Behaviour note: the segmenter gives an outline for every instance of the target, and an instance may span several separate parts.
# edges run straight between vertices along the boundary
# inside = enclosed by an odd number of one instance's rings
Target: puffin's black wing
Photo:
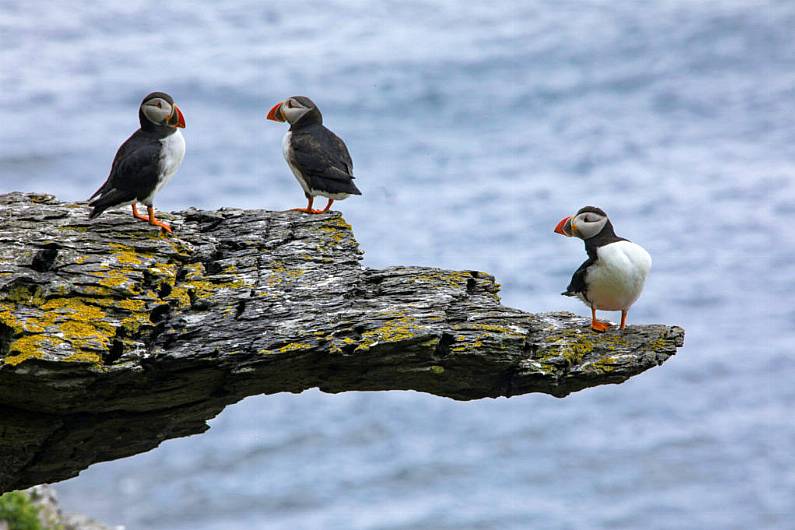
[[[119,149],[114,159],[108,179],[93,195],[89,204],[93,209],[88,218],[95,218],[108,208],[147,197],[156,186],[160,170],[159,163],[160,153],[162,145],[159,141],[144,137],[139,130],[125,142]]]
[[[329,193],[346,193],[356,195],[362,195],[353,182],[353,164],[347,148],[343,141],[332,132],[320,124],[316,124],[293,132],[290,139],[292,151],[293,162],[308,182],[310,188]]]
[[[587,287],[585,279],[587,269],[596,262],[596,259],[590,257],[584,262],[583,262],[573,275],[571,280],[565,291],[560,294],[567,296],[575,296],[578,294],[582,294],[587,299]]]

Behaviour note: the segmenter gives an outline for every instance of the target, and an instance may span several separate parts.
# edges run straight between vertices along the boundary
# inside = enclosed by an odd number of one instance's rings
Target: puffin
[[[90,220],[96,218],[107,209],[124,204],[131,204],[132,214],[135,218],[161,228],[165,232],[172,233],[170,225],[156,218],[153,206],[154,197],[176,172],[182,164],[185,153],[185,140],[179,129],[186,127],[183,114],[170,95],[163,92],[152,92],[143,99],[138,111],[140,126],[119,148],[113,161],[107,181],[89,198],[89,206],[93,208],[89,215]],[[148,215],[141,215],[137,208],[137,201],[147,206]]]
[[[284,158],[301,186],[308,201],[306,208],[296,208],[292,210],[310,214],[320,214],[329,211],[334,201],[342,200],[351,195],[361,195],[360,191],[353,182],[353,163],[346,145],[339,137],[323,125],[323,118],[321,112],[312,100],[304,96],[293,96],[274,105],[266,115],[267,120],[290,123],[290,128],[283,138],[282,147]],[[315,196],[322,196],[328,199],[326,206],[321,210],[312,209]]]
[[[629,309],[639,297],[651,268],[652,260],[648,252],[641,246],[617,235],[606,213],[598,207],[586,206],[573,215],[563,218],[555,227],[554,232],[569,237],[578,237],[584,241],[588,258],[574,273],[570,283],[562,295],[577,297],[591,308],[592,319],[591,328],[597,332],[605,332],[612,324],[597,320],[596,311],[621,311],[620,329],[624,331]]]

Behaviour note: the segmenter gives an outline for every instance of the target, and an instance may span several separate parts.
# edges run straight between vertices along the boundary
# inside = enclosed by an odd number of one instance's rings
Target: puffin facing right
[[[93,219],[102,214],[106,209],[125,204],[130,204],[135,218],[161,228],[165,232],[172,233],[171,227],[155,217],[153,202],[155,196],[181,166],[185,153],[185,141],[178,129],[186,127],[183,114],[170,95],[162,92],[153,92],[145,97],[139,107],[138,113],[140,128],[120,146],[113,161],[109,175],[104,184],[91,196],[89,204],[92,209],[88,218]],[[147,206],[148,216],[139,214],[136,205],[139,201]]]
[[[612,225],[605,212],[599,208],[587,205],[573,215],[562,219],[555,228],[555,232],[568,237],[577,237],[584,240],[588,258],[575,272],[565,292],[561,293],[566,296],[576,296],[592,309],[592,329],[598,332],[604,332],[610,327],[609,323],[597,320],[595,310],[621,311],[620,330],[625,329],[628,310],[639,297],[653,261],[647,251],[640,246],[616,235]]]
[[[290,127],[283,140],[282,145],[284,158],[301,186],[308,201],[306,208],[296,208],[292,210],[312,214],[318,214],[327,212],[335,200],[342,200],[351,195],[362,195],[353,181],[353,164],[345,143],[324,125],[322,114],[313,101],[304,96],[294,96],[275,104],[266,115],[267,120],[290,123]],[[313,202],[316,195],[324,196],[329,200],[323,210],[313,209]]]

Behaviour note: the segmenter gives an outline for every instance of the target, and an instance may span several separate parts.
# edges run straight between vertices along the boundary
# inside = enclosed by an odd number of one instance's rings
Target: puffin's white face
[[[311,110],[311,107],[305,106],[299,101],[293,98],[289,98],[282,103],[281,110],[286,121],[292,125],[298,121],[302,117]]]
[[[585,212],[574,215],[571,219],[571,234],[584,240],[592,238],[601,232],[608,220],[607,216],[599,214],[595,212]]]
[[[166,100],[160,97],[154,97],[143,102],[141,108],[144,115],[149,121],[158,126],[168,126],[174,128],[178,127],[183,128],[185,124],[184,118],[178,106],[170,103]]]
[[[156,125],[163,125],[172,114],[173,110],[172,105],[164,99],[156,97],[146,101],[142,104],[141,109],[146,117],[150,121]]]
[[[302,102],[298,97],[291,97],[278,103],[272,107],[266,116],[268,120],[283,122],[285,121],[292,125],[299,121],[304,115],[315,108],[311,103]]]
[[[585,207],[591,210],[582,211],[561,220],[556,227],[554,232],[570,237],[577,237],[586,240],[591,238],[599,234],[608,222],[608,218],[605,214],[593,211],[591,207]]]

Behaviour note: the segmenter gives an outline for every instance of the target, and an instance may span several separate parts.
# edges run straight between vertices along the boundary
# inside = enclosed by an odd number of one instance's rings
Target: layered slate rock
[[[175,236],[166,236],[123,211],[109,212],[96,221],[88,221],[85,205],[58,202],[52,196],[16,193],[0,196],[0,492],[70,478],[90,464],[147,451],[166,439],[203,432],[207,421],[228,405],[250,395],[301,391],[315,387],[327,392],[362,390],[413,390],[464,400],[542,392],[561,397],[590,386],[621,382],[667,360],[683,342],[684,330],[664,325],[631,326],[624,332],[592,333],[587,320],[568,313],[530,314],[500,305],[495,278],[483,272],[404,267],[375,270],[361,266],[361,253],[350,227],[338,213],[311,216],[294,213],[224,209],[217,211],[188,210],[164,216],[175,228]]]

